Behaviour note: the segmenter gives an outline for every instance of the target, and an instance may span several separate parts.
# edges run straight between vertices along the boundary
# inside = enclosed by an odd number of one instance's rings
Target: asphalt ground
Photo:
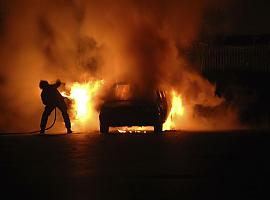
[[[180,131],[157,134],[151,132],[143,133],[126,133],[122,134],[114,133],[103,135],[98,132],[88,133],[76,133],[68,135],[64,134],[35,135],[0,135],[0,199],[54,199],[130,199],[134,200],[149,199],[249,199],[269,199],[269,187],[270,167],[269,150],[270,134],[266,131],[238,131],[216,132],[191,132]]]

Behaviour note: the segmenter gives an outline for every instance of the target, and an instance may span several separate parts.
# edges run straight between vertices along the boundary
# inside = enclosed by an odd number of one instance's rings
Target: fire
[[[149,130],[152,130],[151,127],[144,127],[138,126],[135,126],[131,127],[121,127],[121,129],[116,130],[120,133],[145,133]]]
[[[176,128],[176,124],[179,118],[183,116],[185,112],[181,95],[176,92],[177,91],[172,90],[171,95],[171,107],[166,121],[163,125],[163,130],[172,130]],[[146,133],[146,130],[151,130],[151,129],[144,127],[130,127],[132,128],[126,127],[122,127],[124,128],[118,129],[119,134],[120,133],[134,133],[132,132],[139,133]]]
[[[182,100],[181,95],[177,94],[176,91],[173,90],[171,93],[171,98],[172,96],[171,103],[171,108],[168,117],[166,121],[163,125],[163,129],[166,130],[171,130],[176,128],[176,121],[177,117],[185,115],[184,114],[184,108]]]
[[[69,95],[68,95],[64,92],[60,93],[64,96],[67,97],[73,101],[71,107],[71,114],[74,116],[75,120],[72,120],[73,124],[78,125],[84,125],[92,119],[94,112],[95,114],[94,105],[94,98],[97,93],[100,89],[103,83],[102,79],[97,81],[93,81],[84,83],[80,83],[76,82],[71,84],[70,89]]]
[[[102,79],[97,81],[92,81],[84,83],[80,83],[76,82],[71,84],[68,94],[65,92],[61,92],[62,95],[72,100],[71,110],[71,114],[75,120],[71,120],[73,125],[85,125],[91,121],[94,116],[95,111],[94,106],[94,99],[104,82]],[[166,121],[163,125],[163,130],[171,130],[176,128],[176,122],[179,116],[183,116],[185,111],[183,104],[181,95],[177,93],[174,89],[171,93],[171,106],[169,114]],[[118,130],[118,132],[122,133],[131,132],[141,133],[141,132],[145,133],[146,129],[142,127],[137,127],[136,129],[132,128],[127,128]]]

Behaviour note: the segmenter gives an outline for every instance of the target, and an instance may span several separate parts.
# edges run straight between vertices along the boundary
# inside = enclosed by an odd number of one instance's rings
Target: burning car
[[[108,96],[101,107],[99,116],[100,124],[100,133],[109,133],[109,127],[118,127],[129,126],[127,127],[136,126],[153,126],[155,132],[162,132],[163,123],[164,123],[167,117],[168,111],[168,106],[165,92],[159,90],[157,91],[153,91],[151,98],[141,97],[134,97],[137,95],[132,95],[131,85],[127,83],[115,83],[109,91]]]

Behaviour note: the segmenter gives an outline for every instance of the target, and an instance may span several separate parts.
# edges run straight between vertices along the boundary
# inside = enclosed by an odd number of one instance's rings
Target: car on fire
[[[166,120],[168,112],[168,106],[165,92],[160,90],[154,91],[150,98],[142,97],[137,97],[131,94],[131,84],[121,82],[113,85],[110,89],[106,99],[102,105],[100,109],[99,119],[100,121],[100,133],[109,133],[109,127],[118,127],[129,126],[127,127],[136,126],[153,126],[156,133],[161,133],[163,124]]]

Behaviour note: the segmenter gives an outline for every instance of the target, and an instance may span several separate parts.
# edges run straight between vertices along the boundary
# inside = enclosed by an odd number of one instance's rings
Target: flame
[[[171,95],[172,99],[171,100],[171,108],[168,116],[166,121],[163,125],[163,129],[166,130],[171,130],[176,128],[176,123],[177,117],[182,116],[183,116],[185,111],[184,108],[181,95],[176,92],[177,91],[172,90]]]
[[[120,133],[145,133],[150,130],[152,130],[151,127],[147,127],[143,126],[145,127],[139,126],[134,126],[130,127],[122,127],[116,130]]]
[[[176,92],[177,91],[172,90],[171,93],[171,106],[170,111],[167,118],[165,123],[163,125],[163,130],[172,130],[176,128],[176,125],[178,121],[179,117],[181,117],[184,115],[185,111],[181,95]],[[126,127],[122,127],[124,128],[118,129],[119,134],[120,133],[134,133],[132,132],[139,133],[146,133],[146,130],[151,130],[150,128],[146,129],[146,127],[135,127],[137,128],[131,127],[132,128]]]
[[[97,80],[99,81],[94,81],[83,83],[76,82],[71,84],[70,89],[69,96],[66,91],[61,92],[62,95],[72,100],[71,113],[75,120],[72,120],[72,125],[84,125],[88,123],[93,117],[95,112],[94,105],[94,98],[100,89],[104,82],[103,80]],[[185,110],[183,104],[181,95],[176,92],[177,91],[172,90],[171,95],[171,108],[168,116],[166,121],[163,125],[163,130],[171,130],[176,128],[176,122],[179,116],[184,116]],[[125,128],[118,129],[118,133],[125,133],[129,132],[130,133],[134,132],[139,133],[147,133],[145,127],[136,127],[136,129],[130,128],[125,127]]]
[[[90,121],[93,116],[95,112],[94,105],[94,98],[97,93],[100,89],[103,83],[103,80],[98,80],[96,81],[92,81],[84,83],[82,83],[76,82],[71,84],[70,89],[69,95],[68,96],[66,92],[62,92],[61,94],[66,97],[72,100],[71,111],[71,115],[74,116],[74,120],[72,120],[72,124],[75,125],[85,125]]]

